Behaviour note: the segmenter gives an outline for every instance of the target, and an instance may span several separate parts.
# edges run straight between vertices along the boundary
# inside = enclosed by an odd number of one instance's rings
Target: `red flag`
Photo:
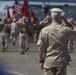
[[[28,6],[28,2],[29,1],[25,0],[24,1],[22,9],[22,13],[24,17],[25,16],[29,17],[29,13]]]
[[[7,18],[10,19],[11,18],[9,8],[7,8]]]
[[[31,16],[31,20],[33,24],[36,24],[37,23],[37,19],[32,9],[32,7],[30,11]]]
[[[14,5],[12,8],[13,12],[12,10],[12,18],[15,18],[16,14],[15,10],[14,9]]]

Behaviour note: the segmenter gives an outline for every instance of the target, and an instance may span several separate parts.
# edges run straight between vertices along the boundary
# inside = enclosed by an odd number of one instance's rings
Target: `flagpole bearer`
[[[26,38],[27,42],[26,43],[26,49],[24,49],[26,53],[27,53],[27,52],[29,49],[29,44],[30,46],[29,39],[29,25],[28,21],[29,15],[28,2],[29,1],[25,0],[24,1],[22,8],[22,13],[23,21],[22,26],[24,27],[25,31],[25,35],[27,35]],[[21,34],[20,37],[24,34],[19,33]],[[26,20],[27,20],[27,21],[26,22]],[[20,41],[21,41],[21,40],[20,39]]]

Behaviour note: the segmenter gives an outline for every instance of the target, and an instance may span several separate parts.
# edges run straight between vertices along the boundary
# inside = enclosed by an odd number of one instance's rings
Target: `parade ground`
[[[38,55],[36,43],[31,43],[30,46],[29,54],[27,56],[26,54],[22,55],[20,53],[20,48],[18,43],[15,44],[17,45],[13,45],[10,43],[9,45],[8,52],[2,52],[1,48],[0,51],[0,71],[8,73],[9,74],[4,74],[7,75],[43,75],[43,71],[44,70],[40,69],[39,64]],[[76,75],[76,63],[75,65],[76,61],[76,52],[75,50],[72,54],[71,52],[71,57],[73,62],[72,63],[72,64],[68,66],[68,68],[67,75]]]

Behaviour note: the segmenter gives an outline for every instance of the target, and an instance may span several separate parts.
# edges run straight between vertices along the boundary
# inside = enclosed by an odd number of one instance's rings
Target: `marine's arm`
[[[40,32],[38,42],[37,41],[38,49],[38,53],[40,65],[41,68],[43,68],[44,60],[44,49],[42,37],[42,32]]]
[[[61,16],[60,18],[64,21],[64,24],[68,27],[73,27],[71,23],[70,24],[70,20],[68,20],[65,18]]]
[[[38,54],[39,58],[40,68],[43,68],[44,61],[43,56],[43,46],[38,46]]]

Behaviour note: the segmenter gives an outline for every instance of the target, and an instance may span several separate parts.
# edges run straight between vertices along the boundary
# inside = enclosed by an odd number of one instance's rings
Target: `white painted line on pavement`
[[[21,75],[25,75],[18,72],[11,71],[0,69],[2,71],[3,71],[14,74]]]

